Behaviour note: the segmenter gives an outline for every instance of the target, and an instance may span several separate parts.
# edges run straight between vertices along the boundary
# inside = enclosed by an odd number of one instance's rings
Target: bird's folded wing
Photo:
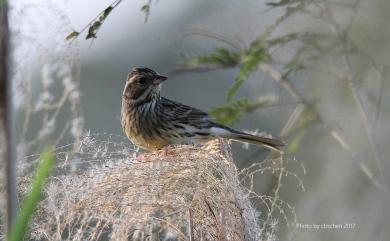
[[[163,111],[168,115],[170,115],[175,118],[186,124],[192,123],[197,125],[199,124],[203,124],[201,125],[208,123],[209,121],[213,121],[211,117],[205,112],[196,108],[182,104],[178,102],[173,101],[166,98],[162,98],[165,99],[160,103],[163,103]]]

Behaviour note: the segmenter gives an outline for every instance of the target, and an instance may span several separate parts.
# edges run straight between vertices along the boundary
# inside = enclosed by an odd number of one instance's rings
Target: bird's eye
[[[146,78],[145,77],[141,77],[140,79],[139,77],[139,83],[141,84],[145,84],[146,82]]]

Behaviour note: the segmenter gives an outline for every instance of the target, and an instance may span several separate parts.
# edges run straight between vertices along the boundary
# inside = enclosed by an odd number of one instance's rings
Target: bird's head
[[[154,71],[148,68],[143,68],[137,67],[132,70],[128,75],[125,86],[123,94],[123,98],[134,103],[143,102],[149,102],[154,100],[159,97],[161,88],[161,83],[167,79],[167,77],[160,75]]]

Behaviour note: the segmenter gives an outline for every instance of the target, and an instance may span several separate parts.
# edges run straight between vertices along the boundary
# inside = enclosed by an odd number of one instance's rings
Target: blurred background
[[[10,3],[11,22],[14,48],[15,112],[18,143],[17,155],[22,167],[25,158],[45,144],[31,144],[32,140],[43,140],[55,143],[59,146],[74,142],[83,133],[106,133],[123,136],[120,121],[121,96],[127,73],[135,66],[145,66],[170,77],[163,87],[162,95],[207,111],[214,109],[216,116],[233,114],[217,108],[225,105],[242,114],[236,120],[220,119],[237,129],[262,132],[283,137],[289,145],[284,158],[297,164],[291,170],[304,183],[303,191],[296,177],[285,177],[279,197],[293,207],[296,217],[287,209],[289,228],[280,214],[278,235],[280,240],[385,240],[390,234],[389,182],[390,102],[389,87],[390,45],[390,2],[386,0],[362,1],[345,0],[331,1],[278,1],[232,0],[208,1],[204,0],[158,1],[121,1],[102,22],[95,38],[84,40],[95,17],[110,5],[111,1],[30,1],[19,0]],[[270,157],[267,150],[235,143],[232,148],[238,168],[244,168]],[[273,195],[276,176],[269,174],[257,178],[257,193]],[[238,55],[236,61],[229,62],[211,58],[198,58],[217,54],[220,47]],[[227,92],[244,75],[245,80],[230,102],[226,101]],[[234,101],[244,99],[255,105],[234,109]],[[77,38],[64,39],[72,31],[81,32]],[[252,67],[248,65],[249,59],[262,55]],[[243,75],[245,63],[251,71]],[[308,225],[327,224],[317,229]],[[339,229],[331,225],[343,225]]]

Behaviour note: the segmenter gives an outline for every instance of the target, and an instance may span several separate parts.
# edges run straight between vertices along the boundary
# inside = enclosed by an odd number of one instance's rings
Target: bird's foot
[[[137,154],[136,158],[137,160],[142,162],[146,160],[146,154],[142,153],[138,153],[140,154]]]
[[[173,150],[175,147],[175,146],[170,144],[165,146],[161,149],[161,150],[165,156],[167,156],[173,154]]]

